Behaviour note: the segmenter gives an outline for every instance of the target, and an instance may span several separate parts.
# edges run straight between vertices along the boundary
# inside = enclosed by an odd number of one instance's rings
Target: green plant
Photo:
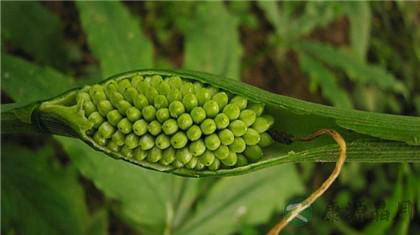
[[[308,142],[297,141],[298,138],[321,128],[332,128],[341,133],[348,143],[348,158],[337,183],[337,190],[330,191],[313,205],[314,215],[310,224],[299,228],[288,227],[286,232],[305,234],[327,234],[336,231],[346,234],[416,233],[416,226],[409,226],[412,218],[398,213],[398,205],[401,200],[410,200],[418,206],[418,164],[405,164],[418,162],[418,118],[368,113],[341,109],[346,100],[358,108],[389,111],[386,107],[399,107],[390,111],[404,114],[414,114],[409,102],[416,90],[415,60],[407,60],[405,54],[415,42],[398,33],[397,41],[405,45],[400,57],[400,49],[382,27],[393,32],[394,27],[378,24],[378,15],[400,26],[399,9],[392,8],[392,3],[369,3],[370,9],[353,7],[348,37],[364,40],[350,40],[351,46],[342,41],[332,46],[321,38],[317,44],[311,40],[321,27],[327,27],[326,35],[331,32],[329,22],[343,22],[342,18],[331,17],[331,9],[339,8],[336,3],[282,3],[273,8],[289,13],[285,25],[291,26],[298,22],[296,29],[303,29],[305,33],[291,39],[289,46],[282,46],[282,41],[266,24],[266,11],[261,12],[260,4],[252,2],[241,5],[217,2],[188,3],[185,9],[174,3],[169,7],[163,3],[69,3],[7,2],[2,5],[2,103],[15,103],[2,106],[3,131],[23,131],[28,134],[2,134],[2,233],[7,234],[202,234],[260,234],[267,231],[277,220],[286,201],[292,197],[306,195],[304,185],[317,185],[329,166],[313,162],[337,161],[338,147],[332,140],[321,138]],[[163,66],[171,68],[178,67],[213,73],[217,76],[178,70],[141,70],[153,74],[168,74],[199,79],[212,86],[265,105],[265,111],[276,119],[270,131],[277,141],[264,149],[264,157],[257,162],[245,165],[245,158],[238,158],[238,167],[197,171],[193,176],[236,176],[188,178],[141,168],[129,162],[113,159],[75,138],[36,134],[39,128],[55,130],[67,135],[75,135],[72,130],[51,119],[51,114],[41,113],[34,102],[50,100],[71,88],[100,83],[100,79],[124,71]],[[151,133],[142,143],[147,148],[151,143],[152,134],[157,134],[154,143],[163,148],[168,145],[168,136],[178,127],[177,131],[203,119],[206,112],[216,113],[212,105],[194,109],[194,99],[190,96],[181,102],[187,112],[195,110],[192,116],[180,114],[180,105],[160,109],[150,106],[145,111],[131,108],[122,113],[117,109],[108,113],[110,126],[104,124],[103,133],[123,120],[121,130],[128,133],[130,123],[141,115],[146,120],[131,126],[131,133],[116,135],[115,141],[120,144],[127,139],[128,146],[134,146],[136,137],[132,133]],[[336,200],[342,205],[362,194],[372,199],[385,198],[391,221],[369,222],[340,221],[332,223],[322,220],[323,208],[328,200]],[[295,68],[310,76],[313,90],[319,85],[322,92],[305,98],[322,102],[317,95],[339,108],[331,108],[269,93],[225,78],[243,79],[259,85],[257,81],[267,81],[273,91],[288,92],[281,82],[296,78]],[[199,125],[194,125],[178,138],[199,140],[191,147],[195,154],[201,153],[206,143]],[[258,71],[267,71],[264,75],[252,73],[255,69],[248,61],[266,60],[277,57],[276,65],[264,62],[263,66],[255,66]],[[304,51],[298,55],[299,63],[282,56],[282,48],[291,48],[293,52]],[[208,122],[210,128],[226,125],[226,116],[217,115]],[[370,40],[365,27],[355,27],[370,18],[373,32]],[[400,81],[404,83],[409,99],[397,96]],[[170,116],[179,114],[180,124],[174,120],[162,125]],[[233,140],[226,130],[223,134],[226,145]],[[223,156],[230,149],[220,148],[214,153]],[[159,108],[167,105],[161,96],[157,101]],[[386,82],[379,87],[377,77],[384,76]],[[107,111],[110,103],[102,102],[101,111]],[[158,159],[159,151],[154,150],[150,160]],[[278,69],[292,72],[286,75],[274,73]],[[260,141],[270,142],[268,135],[262,135]],[[210,138],[207,144],[214,147],[218,143]],[[334,30],[345,34],[348,30],[344,27]],[[416,28],[403,27],[405,32],[412,32]],[[375,94],[396,98],[379,99]],[[243,142],[238,141],[235,148],[242,149]],[[293,87],[305,85],[297,80]],[[122,153],[129,154],[129,148],[121,149]],[[98,107],[86,104],[87,110]],[[403,19],[411,23],[408,13]],[[116,150],[118,146],[110,144],[109,148]],[[336,77],[340,83],[331,83]],[[403,164],[376,164],[395,162]],[[359,103],[369,103],[367,108]]]

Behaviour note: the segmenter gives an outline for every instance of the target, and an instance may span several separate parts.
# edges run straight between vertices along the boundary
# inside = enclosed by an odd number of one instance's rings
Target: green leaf
[[[108,227],[109,221],[107,211],[104,209],[100,209],[100,210],[96,212],[91,216],[90,223],[88,227],[87,232],[86,234],[91,235],[107,235],[108,233]]]
[[[312,57],[304,53],[298,51],[298,56],[300,68],[306,73],[308,74],[312,82],[319,84],[322,89],[322,95],[331,102],[334,106],[344,108],[351,108],[352,104],[350,98],[347,94],[345,90],[341,88],[337,82],[337,78],[333,72],[329,70],[322,64]]]
[[[386,199],[384,200],[388,203],[387,204],[386,210],[388,210],[390,214],[389,219],[391,221],[384,220],[374,221],[368,225],[363,229],[363,234],[370,235],[376,235],[385,234],[385,232],[389,229],[392,224],[392,222],[396,216],[398,211],[399,203],[400,203],[402,198],[403,198],[403,174],[401,169],[399,174],[398,179],[395,185],[394,191],[391,197],[387,200]]]
[[[132,164],[110,158],[99,152],[97,152],[87,145],[76,139],[61,137],[57,139],[62,143],[65,150],[84,176],[92,180],[98,189],[104,192],[106,196],[121,202],[120,209],[122,216],[132,223],[136,227],[143,232],[147,234],[160,234],[170,226],[173,221],[168,221],[168,216],[174,212],[176,194],[174,193],[177,188],[173,185],[180,185],[180,181],[187,180],[180,177],[155,172],[137,167]]]
[[[1,9],[2,29],[2,37],[6,42],[10,42],[14,47],[22,49],[27,53],[34,57],[34,59],[41,63],[51,65],[62,70],[66,64],[68,59],[66,55],[65,45],[62,26],[59,18],[37,2],[22,2],[4,1]]]
[[[370,9],[369,2],[359,1],[361,2],[350,2],[343,4],[344,10],[348,17],[350,21],[350,38],[352,50],[356,57],[363,63],[366,59],[366,54],[368,49],[369,43],[371,23],[371,14]]]
[[[2,170],[1,174],[2,178],[2,230],[14,229],[19,234],[51,234],[64,235],[85,234],[87,215],[87,210],[84,199],[84,192],[78,180],[78,175],[74,168],[52,165],[51,158],[54,153],[51,147],[47,147],[33,151],[22,146],[12,145],[3,145],[2,150]]]
[[[378,66],[366,64],[361,61],[356,60],[350,55],[325,43],[305,41],[299,44],[299,48],[303,49],[307,53],[330,65],[337,67],[345,71],[349,77],[359,84],[373,84],[384,90],[390,90],[400,94],[407,95],[407,90],[403,83],[399,81],[390,73]]]
[[[282,210],[287,200],[292,196],[303,192],[303,187],[293,165],[284,165],[270,168],[246,175],[240,176],[221,178],[210,190],[205,199],[199,206],[194,214],[175,233],[175,235],[187,234],[192,235],[198,234],[202,235],[213,234],[230,234],[236,231],[243,226],[261,224],[269,220],[273,212]]]
[[[78,1],[77,6],[79,10],[80,18],[83,28],[87,35],[89,46],[93,53],[99,61],[102,72],[102,76],[107,77],[124,71],[128,71],[136,69],[149,68],[153,66],[153,49],[151,43],[145,36],[140,29],[140,24],[139,19],[134,18],[123,5],[122,3],[114,1],[112,2],[90,2]]]
[[[185,35],[185,62],[183,67],[187,69],[212,73],[235,79],[240,80],[240,59],[242,52],[239,39],[239,34],[238,21],[235,17],[230,15],[222,2],[201,2],[197,7],[191,28]]]
[[[15,101],[25,103],[25,104],[39,100],[49,98],[72,88],[74,83],[73,83],[72,79],[48,67],[42,67],[29,63],[22,59],[8,55],[3,55],[1,60],[2,70],[1,74],[2,86],[2,90],[12,97]]]

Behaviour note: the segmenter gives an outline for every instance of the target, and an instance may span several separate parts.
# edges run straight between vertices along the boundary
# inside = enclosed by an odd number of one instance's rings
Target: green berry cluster
[[[242,96],[237,96],[197,82],[191,82],[176,76],[163,77],[159,75],[147,76],[135,76],[117,81],[111,80],[102,85],[98,84],[81,89],[77,95],[77,100],[82,106],[84,114],[94,127],[88,133],[96,143],[112,151],[123,154],[126,158],[141,161],[146,161],[163,165],[200,170],[205,169],[214,170],[246,165],[251,162],[257,162],[263,155],[263,148],[269,146],[272,142],[270,135],[266,133],[274,121],[273,117],[264,114],[264,105],[256,103],[252,103]]]

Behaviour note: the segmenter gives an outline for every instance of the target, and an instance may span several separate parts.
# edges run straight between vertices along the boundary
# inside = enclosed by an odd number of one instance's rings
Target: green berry
[[[182,103],[182,102],[175,100],[177,101],[173,101],[169,106],[169,111],[171,116],[175,118],[180,117],[178,116],[185,112],[185,109],[183,104]]]
[[[203,164],[197,159],[197,163],[195,169],[197,170],[201,170],[205,168],[205,165]]]
[[[273,123],[273,119],[268,116],[262,115],[264,116],[257,117],[252,127],[254,129],[260,133],[266,132],[270,127]]]
[[[140,75],[134,75],[132,79],[131,78],[131,83],[133,87],[137,89],[137,88],[141,82],[142,83],[144,81],[144,77]]]
[[[185,107],[187,111],[191,111],[193,108],[197,107],[198,103],[198,101],[195,95],[190,93],[191,94],[186,94],[183,98],[182,102]]]
[[[188,82],[186,82],[186,84],[185,82],[181,88],[181,93],[183,96],[187,96],[185,95],[190,94],[194,92],[194,88],[192,83]]]
[[[251,128],[248,128],[246,133],[243,135],[243,139],[244,139],[247,145],[255,145],[259,143],[261,139],[261,137],[259,133],[255,130]]]
[[[214,162],[215,158],[215,154],[214,156],[213,152],[207,150],[206,152],[199,157],[199,161],[206,166],[209,166]]]
[[[230,122],[228,116],[224,113],[220,113],[215,117],[215,121],[217,129],[223,129],[227,127],[228,127],[228,126]]]
[[[148,125],[143,119],[139,119],[141,120],[138,120],[134,123],[132,129],[133,127],[133,131],[136,135],[141,136],[145,134],[146,134],[148,126]]]
[[[119,131],[116,131],[112,136],[111,141],[115,143],[116,145],[120,146],[124,145],[125,141],[125,135]]]
[[[160,95],[161,94],[167,96],[170,94],[171,90],[171,88],[168,82],[164,81],[160,83],[157,89]]]
[[[211,95],[210,91],[206,88],[202,87],[203,88],[200,88],[198,92],[196,94],[198,100],[198,104],[201,106],[205,104],[204,103],[208,100],[210,100],[211,96]]]
[[[123,95],[116,91],[117,92],[112,92],[109,96],[109,98],[112,104],[116,107],[118,106],[119,101],[124,100],[124,99]]]
[[[252,162],[256,162],[262,158],[263,154],[263,152],[260,146],[256,145],[251,145],[253,146],[247,146],[247,147],[244,153],[247,158]]]
[[[239,119],[243,121],[247,126],[251,126],[255,121],[257,116],[255,112],[254,111],[249,109],[244,109],[240,114],[240,115]]]
[[[175,149],[179,149],[185,147],[188,141],[188,139],[186,135],[182,132],[177,132],[176,134],[171,137],[171,144]]]
[[[159,75],[153,75],[151,78],[150,82],[152,86],[156,88],[157,86],[158,88],[160,84],[163,80],[161,76]]]
[[[247,129],[248,129],[246,125],[243,121],[239,120],[235,120],[230,123],[229,128],[235,136],[240,136],[244,135],[247,131]]]
[[[232,144],[234,140],[234,136],[232,132],[228,129],[223,129],[223,130],[219,132],[219,138],[222,144],[227,145],[228,145]]]
[[[141,94],[137,95],[134,99],[133,97],[133,100],[135,107],[139,109],[140,110],[149,105],[149,103],[147,99],[143,94]]]
[[[203,107],[206,112],[207,117],[211,117],[211,118],[216,116],[219,112],[219,107],[216,101],[212,100],[207,100],[209,101],[206,101]]]
[[[220,145],[218,149],[214,152],[216,157],[221,160],[227,158],[230,152],[229,148],[225,145]]]
[[[98,104],[100,101],[104,100],[108,99],[107,98],[103,89],[102,86],[98,85],[94,85],[91,89],[90,91],[90,95],[94,103]]]
[[[162,128],[163,132],[167,135],[171,135],[177,132],[178,128],[177,122],[173,119],[168,119],[163,123]]]
[[[115,142],[111,141],[109,141],[107,145],[107,149],[108,149],[114,152],[118,152],[116,153],[120,152],[120,148]]]
[[[199,124],[206,118],[206,114],[205,110],[201,107],[195,107],[191,112],[191,116],[194,122],[194,123]]]
[[[191,118],[190,114],[184,113],[180,115],[177,120],[177,123],[180,129],[185,130],[192,126],[193,122],[192,118]]]
[[[129,107],[131,108],[127,109],[126,113],[127,119],[128,119],[132,122],[134,122],[140,119],[141,117],[141,112],[135,107]]]
[[[193,142],[189,145],[189,149],[193,156],[195,157],[199,156],[205,152],[206,148],[206,146],[202,140],[198,140]]]
[[[210,97],[212,98],[217,92],[218,94],[218,89],[214,87],[209,87],[206,89],[208,89],[210,93]]]
[[[242,110],[246,108],[247,106],[247,101],[248,103],[247,99],[241,96],[235,96],[230,102],[231,104],[235,104]]]
[[[121,133],[126,134],[130,133],[132,129],[132,125],[130,121],[126,118],[123,118],[118,124],[117,126]]]
[[[155,145],[159,148],[163,150],[164,149],[168,148],[171,145],[170,140],[168,136],[164,134],[160,134],[156,139],[155,141]]]
[[[146,93],[144,93],[147,98],[149,102],[149,103],[153,103],[154,102],[154,98],[159,95],[159,94],[156,88],[149,86],[145,92]]]
[[[169,165],[174,162],[176,158],[175,155],[175,151],[171,146],[163,151],[162,156],[161,163],[164,165]]]
[[[162,125],[157,121],[155,120],[151,122],[150,122],[147,128],[149,133],[154,136],[155,136],[161,133],[162,129]]]
[[[226,158],[220,161],[225,165],[228,166],[232,166],[236,165],[238,159],[237,158],[237,154],[234,152],[230,152],[227,158]]]
[[[184,166],[184,164],[178,160],[176,160],[171,164],[176,168],[183,168]]]
[[[239,117],[240,113],[240,108],[235,104],[228,104],[224,107],[223,112],[224,113],[225,113],[231,121],[234,120],[235,120]]]
[[[112,110],[113,110],[113,107],[110,101],[106,100],[101,100],[98,104],[98,111],[103,115],[101,116],[106,116],[106,114]]]
[[[168,102],[167,98],[163,95],[159,95],[154,98],[154,106],[158,109],[163,108],[167,108],[168,106]]]
[[[162,123],[169,119],[170,115],[169,114],[169,109],[167,108],[161,108],[163,109],[159,109],[156,113],[156,119],[161,123]]]
[[[154,141],[155,143],[153,136],[152,136],[148,134],[147,134],[145,135],[144,135],[140,138],[139,143],[141,149],[144,150],[148,150],[154,147]]]
[[[188,163],[192,158],[193,156],[188,149],[189,148],[184,148],[176,150],[176,155],[175,155],[177,160],[184,164]]]
[[[221,143],[219,138],[217,134],[211,134],[205,138],[205,144],[207,148],[207,149],[212,150],[212,151],[218,149]]]
[[[200,127],[196,126],[198,125],[194,125],[190,127],[187,131],[187,133],[186,133],[189,140],[194,141],[200,139],[201,135],[202,135],[202,131],[201,131]]]
[[[267,133],[265,132],[261,134],[260,133],[261,138],[258,144],[261,148],[267,147],[272,144],[273,141],[271,136]]]
[[[108,112],[106,116],[109,123],[110,123],[114,126],[118,126],[116,125],[118,124],[120,120],[121,122],[122,117],[118,110],[113,110],[109,112]]]
[[[83,102],[87,102],[91,101],[90,97],[88,93],[83,91],[79,91],[77,94],[76,98],[76,102],[79,103]]]
[[[88,116],[92,113],[96,111],[96,107],[93,102],[89,101],[87,101],[83,103],[83,109],[85,113],[86,116]]]
[[[149,152],[147,157],[147,161],[154,163],[159,161],[162,157],[162,150],[156,147],[155,147],[153,148],[152,148],[150,152]]]
[[[99,112],[94,112],[89,115],[88,120],[92,123],[95,128],[98,128],[104,121],[104,119]]]
[[[133,149],[137,147],[139,144],[139,137],[136,135],[132,133],[130,134],[128,134],[125,139],[125,144],[129,149]]]
[[[155,119],[156,112],[156,108],[154,106],[150,105],[149,105],[145,107],[144,107],[142,111],[143,118],[147,121],[149,122]]]
[[[213,163],[210,165],[208,167],[209,170],[214,171],[218,170],[220,167],[220,161],[218,159],[214,159]]]
[[[120,80],[118,83],[118,89],[121,94],[124,94],[127,89],[131,87],[132,87],[131,82],[127,79],[122,79],[124,80]]]
[[[171,86],[171,87],[176,88],[182,88],[180,87],[184,84],[183,83],[182,79],[178,76],[173,76],[169,78],[168,77],[168,81]]]
[[[198,160],[197,158],[192,158],[186,165],[185,163],[185,167],[189,169],[193,169],[197,166]]]
[[[103,122],[99,127],[98,132],[101,136],[107,139],[111,137],[115,130],[113,126],[108,122]]]
[[[172,91],[168,94],[167,98],[170,104],[171,103],[175,101],[180,101],[182,100],[182,96],[181,92],[177,89],[173,89],[175,90],[170,90]]]
[[[120,112],[120,113],[125,114],[127,110],[131,107],[133,106],[128,102],[125,100],[122,100],[118,101],[118,102],[116,106],[117,108]]]
[[[206,119],[200,124],[200,128],[201,128],[203,134],[208,135],[213,134],[216,129],[216,124],[214,120],[212,119]]]
[[[200,90],[203,86],[204,85],[200,82],[197,81],[193,83],[194,94],[195,93],[199,93]]]
[[[139,147],[135,149],[133,155],[134,159],[141,161],[142,160],[146,159],[146,158],[148,155],[149,151],[147,151],[140,148],[142,147]]]
[[[228,101],[228,95],[224,92],[220,92],[216,94],[211,98],[216,102],[217,102],[218,105],[220,109],[222,109],[227,105]]]
[[[132,149],[129,149],[127,145],[124,145],[121,149],[120,151],[122,155],[126,157],[127,158],[132,158],[134,157],[134,153]]]
[[[245,156],[241,154],[237,154],[237,161],[236,166],[238,166],[239,167],[248,165],[248,161],[246,157]]]
[[[247,148],[246,143],[242,137],[235,137],[233,142],[229,147],[232,152],[240,153],[246,150],[246,146]]]
[[[93,138],[95,142],[96,143],[102,146],[105,146],[107,142],[107,139],[103,137],[97,132],[93,137]]]
[[[127,88],[125,92],[123,94],[126,99],[131,103],[134,103],[134,101],[138,94],[137,90],[133,87],[128,87],[130,88]]]

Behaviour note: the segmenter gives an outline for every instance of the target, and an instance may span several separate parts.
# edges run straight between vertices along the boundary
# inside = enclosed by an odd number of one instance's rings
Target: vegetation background
[[[420,115],[420,4],[416,2],[257,2],[1,2],[1,58],[2,104],[16,102],[24,103],[52,96],[69,88],[97,81],[117,73],[140,68],[183,68],[214,73],[241,80],[272,92],[338,107],[407,115]],[[304,197],[320,184],[334,164],[287,164],[241,176],[219,178],[191,179],[149,171],[104,156],[76,140],[60,137],[23,134],[19,135],[2,135],[1,184],[1,233],[6,235],[31,234],[84,234],[97,235],[113,234],[218,235],[229,234],[252,235],[265,233],[280,219],[285,202],[294,197]],[[301,227],[288,226],[283,234],[420,234],[420,166],[413,164],[369,164],[347,163],[338,181],[314,207],[311,222]],[[367,211],[362,213],[362,218],[344,219],[341,214],[330,219],[324,217],[330,201],[336,202],[339,208],[345,208],[357,201],[363,201]],[[386,204],[384,209],[390,212],[389,221],[368,217],[382,199]],[[401,213],[400,201],[411,201],[410,213]]]

